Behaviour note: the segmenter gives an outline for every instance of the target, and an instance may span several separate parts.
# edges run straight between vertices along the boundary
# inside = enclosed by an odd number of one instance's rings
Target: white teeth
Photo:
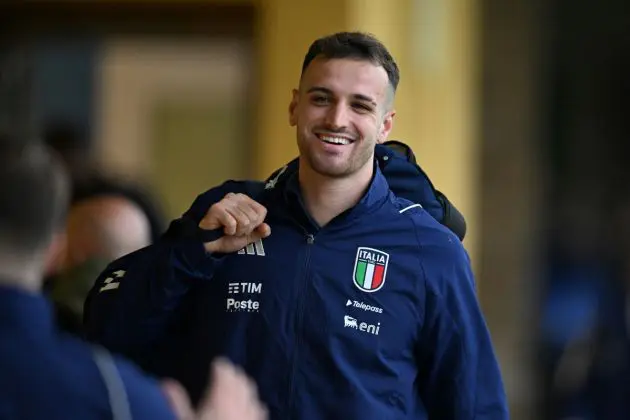
[[[321,140],[322,140],[328,143],[343,145],[347,145],[351,143],[349,139],[338,137],[324,136],[320,136]]]

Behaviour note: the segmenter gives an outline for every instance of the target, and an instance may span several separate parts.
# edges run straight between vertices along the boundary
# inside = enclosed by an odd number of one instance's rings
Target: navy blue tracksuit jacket
[[[240,365],[255,379],[272,419],[350,419],[373,420],[402,419],[479,420],[508,418],[502,381],[488,331],[478,304],[469,259],[459,239],[418,205],[393,195],[377,164],[371,186],[358,204],[320,229],[303,208],[296,172],[275,180],[256,199],[267,207],[271,236],[230,255],[210,255],[204,252],[201,240],[193,234],[167,235],[155,244],[113,262],[97,281],[87,304],[86,324],[91,338],[132,358],[157,374],[171,376],[181,381],[196,400],[204,386],[208,364],[215,356],[224,355]],[[192,232],[209,207],[230,192],[251,193],[252,183],[230,181],[199,196],[187,213],[176,222],[182,232]]]
[[[167,420],[176,419],[155,381],[141,374],[139,370],[128,363],[112,358],[109,371],[121,387],[112,387],[112,395],[116,396],[118,406],[121,410],[112,409],[104,376],[97,367],[94,350],[84,343],[57,333],[54,324],[52,306],[44,297],[5,286],[0,286],[0,420],[64,420],[73,419],[98,420],[111,420],[115,411],[121,420],[125,416],[117,413],[125,413],[135,419]]]

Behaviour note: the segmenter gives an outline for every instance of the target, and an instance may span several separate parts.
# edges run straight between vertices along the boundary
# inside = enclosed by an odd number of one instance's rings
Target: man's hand
[[[256,386],[241,370],[225,359],[218,359],[213,362],[211,376],[211,384],[207,389],[196,413],[184,388],[176,380],[162,380],[162,389],[175,415],[178,420],[267,420],[267,411],[259,399]]]
[[[256,386],[240,369],[224,359],[216,359],[212,366],[211,385],[199,406],[198,415],[198,420],[267,420],[267,411],[259,399]]]
[[[270,226],[264,222],[267,212],[266,208],[246,195],[240,194],[228,193],[222,200],[214,204],[208,211],[199,224],[200,228],[208,230],[223,228],[225,236],[215,241],[209,242],[204,244],[207,251],[211,253],[230,253],[238,251],[247,245],[270,235],[271,231]]]
[[[196,420],[197,418],[188,395],[186,391],[180,383],[171,379],[166,379],[161,381],[161,385],[162,391],[166,398],[177,420]]]

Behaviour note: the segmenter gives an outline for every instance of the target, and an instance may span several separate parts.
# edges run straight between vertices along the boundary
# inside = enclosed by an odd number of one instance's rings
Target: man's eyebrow
[[[315,86],[308,89],[307,93],[319,92],[322,93],[329,95],[333,95],[334,94],[330,89],[323,87],[319,86]],[[378,103],[372,98],[368,96],[361,94],[353,94],[352,96],[356,99],[373,104],[375,107]]]
[[[307,92],[308,93],[312,93],[317,92],[324,93],[330,95],[334,94],[333,93],[331,90],[324,87],[316,86],[309,88]]]

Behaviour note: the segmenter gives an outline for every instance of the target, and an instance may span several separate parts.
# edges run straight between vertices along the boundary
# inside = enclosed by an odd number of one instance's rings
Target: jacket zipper
[[[295,334],[293,358],[291,366],[291,370],[289,386],[289,396],[287,406],[287,418],[291,420],[291,415],[295,401],[295,379],[301,343],[304,312],[304,303],[308,282],[310,275],[309,270],[311,247],[314,243],[315,239],[315,235],[307,233],[306,236],[307,245],[305,259],[302,276],[302,281],[300,285],[297,305],[297,311],[295,329]]]

